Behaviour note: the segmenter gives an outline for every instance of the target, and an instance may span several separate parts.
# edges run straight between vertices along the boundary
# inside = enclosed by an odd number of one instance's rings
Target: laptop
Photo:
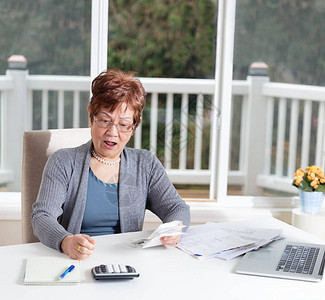
[[[245,254],[236,269],[237,273],[243,274],[263,276],[307,281],[318,282],[322,280],[325,260],[325,245],[320,245],[316,244],[292,242],[285,239],[281,239],[273,242],[267,246],[254,251],[251,251]]]

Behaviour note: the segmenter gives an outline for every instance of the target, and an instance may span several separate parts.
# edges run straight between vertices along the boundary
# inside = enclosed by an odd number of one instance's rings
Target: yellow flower
[[[317,185],[317,181],[312,181],[311,183],[310,181],[310,186],[315,187],[313,186]]]
[[[306,173],[302,170],[304,169],[298,169],[296,172],[297,175],[304,176],[305,174]]]
[[[298,188],[299,189],[311,191],[324,191],[325,187],[325,177],[324,172],[323,172],[321,167],[318,167],[314,165],[310,165],[312,166],[307,166],[304,170],[301,168],[297,169],[294,175],[294,178],[292,184]],[[308,190],[308,186],[309,184],[309,188]]]

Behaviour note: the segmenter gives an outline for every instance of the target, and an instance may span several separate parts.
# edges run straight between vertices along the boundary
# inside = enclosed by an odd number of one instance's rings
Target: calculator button
[[[108,270],[109,273],[113,273],[114,271],[113,267],[111,266],[113,265],[109,265],[107,266]]]
[[[125,266],[127,267],[127,271],[130,273],[135,273],[136,272],[134,268],[130,266]]]
[[[105,273],[106,271],[106,266],[104,265],[100,265],[99,267],[102,273]]]
[[[113,265],[113,268],[114,272],[119,273],[120,273],[120,269],[118,265]]]
[[[121,273],[127,273],[128,271],[125,265],[119,265],[119,266]]]

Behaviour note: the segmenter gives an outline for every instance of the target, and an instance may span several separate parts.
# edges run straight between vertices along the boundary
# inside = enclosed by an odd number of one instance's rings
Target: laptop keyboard
[[[279,262],[277,266],[276,271],[277,271],[306,274],[312,275],[318,255],[321,248],[293,245],[287,245]]]

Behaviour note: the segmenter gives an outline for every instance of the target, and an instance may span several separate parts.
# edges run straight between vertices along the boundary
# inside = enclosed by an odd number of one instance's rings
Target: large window
[[[237,96],[233,98],[230,168],[230,184],[228,188],[228,194],[235,194],[263,196],[282,196],[295,194],[297,190],[290,186],[296,168],[304,168],[309,165],[317,164],[324,168],[324,101],[318,97],[316,86],[325,86],[325,21],[324,17],[325,9],[324,1],[256,1],[237,1],[233,80],[252,80],[255,90],[251,91],[249,95]],[[236,181],[235,174],[245,174],[241,179]],[[252,65],[253,61],[260,63]]]
[[[107,67],[136,72],[143,82],[147,91],[147,103],[143,116],[143,122],[131,140],[129,146],[148,149],[158,156],[165,167],[172,181],[185,197],[216,199],[215,192],[209,194],[212,182],[229,190],[228,195],[266,196],[295,195],[290,183],[295,169],[311,164],[321,164],[324,168],[325,103],[317,89],[324,86],[325,38],[324,12],[325,8],[323,1],[237,1],[236,8],[233,66],[233,81],[226,79],[232,59],[232,25],[235,1],[199,0],[168,1],[148,0],[93,1],[89,0],[75,1],[12,0],[0,2],[0,75],[6,74],[7,58],[14,54],[24,55],[28,61],[28,83],[34,82],[26,97],[33,119],[30,123],[31,129],[43,129],[81,127],[88,127],[86,107],[89,100],[89,80],[94,74],[93,61],[97,59],[96,75]],[[53,77],[42,79],[47,82],[46,88],[35,84],[35,75],[57,75],[61,76],[59,88],[53,85]],[[4,89],[1,93],[2,101],[7,95]],[[215,74],[219,74],[218,82],[214,82]],[[224,16],[230,9],[233,15]],[[79,82],[70,88],[75,79]],[[232,100],[226,94],[232,92]],[[228,192],[223,190],[222,197]]]
[[[163,88],[169,92],[160,92],[158,87],[156,93],[148,90],[147,97],[147,104],[144,111],[141,130],[141,136],[140,147],[153,151],[168,170],[178,170],[183,169],[187,171],[196,169],[205,170],[209,169],[211,108],[213,99],[213,95],[203,91],[201,96],[195,93],[180,92],[181,83],[173,89],[173,78],[208,79],[213,79],[215,75],[216,36],[218,4],[215,0],[200,1],[196,0],[172,1],[141,0],[137,1],[109,1],[108,40],[108,68],[119,68],[125,71],[135,71],[139,77],[168,78],[169,89]],[[182,184],[181,175],[175,174],[173,181],[183,197],[209,197],[209,180],[203,184],[196,184],[192,182]],[[198,135],[197,129],[198,107],[202,110],[202,136],[200,144],[200,157],[195,158],[196,146]],[[157,120],[152,119],[152,111],[157,109]],[[136,146],[133,138],[128,146]],[[158,122],[154,130],[152,122]],[[181,162],[185,154],[187,161]]]

